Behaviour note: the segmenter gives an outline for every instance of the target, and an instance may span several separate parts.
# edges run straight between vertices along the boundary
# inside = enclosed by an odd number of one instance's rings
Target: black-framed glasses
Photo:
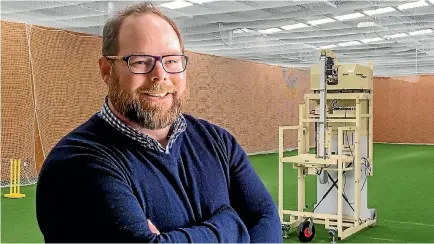
[[[168,73],[173,74],[185,72],[189,58],[188,56],[182,54],[180,55],[169,55],[159,56],[136,54],[132,55],[124,56],[104,56],[108,59],[115,60],[121,60],[126,62],[128,66],[129,71],[134,74],[146,74],[152,72],[154,68],[157,61],[160,61],[164,70]]]

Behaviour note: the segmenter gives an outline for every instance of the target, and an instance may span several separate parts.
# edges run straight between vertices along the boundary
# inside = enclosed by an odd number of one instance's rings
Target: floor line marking
[[[368,237],[368,238],[376,240],[387,241],[398,243],[402,243],[405,241],[393,240],[395,239],[380,238],[372,237]]]
[[[404,222],[400,221],[388,220],[384,220],[382,221],[389,222],[403,224],[417,225],[422,226],[427,226],[434,227],[434,224],[421,223],[413,222]]]

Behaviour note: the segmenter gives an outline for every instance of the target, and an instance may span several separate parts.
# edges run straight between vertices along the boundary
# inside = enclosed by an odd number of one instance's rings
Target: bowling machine
[[[279,193],[278,206],[284,237],[288,235],[290,229],[296,228],[299,240],[303,242],[310,242],[315,237],[315,225],[324,225],[331,237],[333,244],[335,239],[342,240],[355,233],[369,226],[375,226],[377,217],[375,209],[369,209],[367,201],[368,179],[373,173],[373,66],[371,62],[366,66],[355,64],[338,64],[335,53],[329,50],[321,50],[320,61],[311,67],[310,86],[310,92],[305,94],[303,103],[299,105],[299,124],[294,126],[279,126]],[[298,173],[298,210],[287,210],[283,208],[284,183],[283,165],[291,163]],[[284,156],[284,130],[298,130],[298,154],[294,156]],[[317,192],[316,203],[307,210],[305,199],[305,184],[307,176],[316,176],[317,185]]]

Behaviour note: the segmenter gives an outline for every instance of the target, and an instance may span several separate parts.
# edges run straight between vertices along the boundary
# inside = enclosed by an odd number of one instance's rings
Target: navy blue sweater
[[[208,122],[186,115],[187,129],[178,137],[169,154],[144,148],[137,142],[124,135],[95,114],[87,121],[60,140],[47,157],[41,170],[37,186],[36,204],[38,222],[46,242],[282,242],[281,226],[275,203],[249,162],[246,155],[233,136],[225,130]],[[151,220],[161,234],[153,234],[148,227],[147,219]]]

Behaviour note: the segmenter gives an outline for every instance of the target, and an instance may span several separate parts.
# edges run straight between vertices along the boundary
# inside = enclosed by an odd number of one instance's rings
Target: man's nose
[[[152,72],[151,73],[152,77],[152,81],[166,80],[167,78],[167,73],[164,69],[161,61],[160,60],[156,60],[155,66]]]

